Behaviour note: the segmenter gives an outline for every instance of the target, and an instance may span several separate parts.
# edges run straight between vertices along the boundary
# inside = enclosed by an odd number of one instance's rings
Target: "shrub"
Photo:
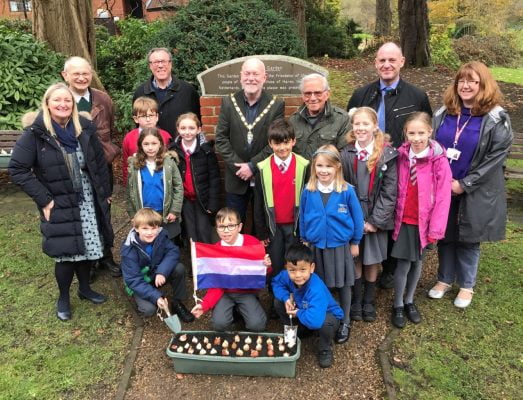
[[[435,65],[442,65],[454,70],[460,67],[460,60],[453,47],[453,42],[448,32],[436,32],[432,31],[430,38],[430,44],[432,63]]]
[[[269,7],[261,0],[247,0],[243,1],[227,0],[218,1],[210,0],[193,0],[183,8],[155,34],[150,43],[150,47],[165,47],[173,49],[173,67],[178,76],[195,84],[197,74],[219,63],[239,57],[256,54],[280,54],[298,57],[304,57],[304,49],[293,21]]]
[[[307,52],[310,57],[327,55],[331,57],[349,58],[358,54],[357,46],[347,32],[353,27],[349,26],[348,22],[343,23],[339,21],[339,10],[331,5],[330,3],[326,3],[323,7],[319,6],[315,0],[307,0]]]
[[[519,50],[517,42],[513,33],[505,33],[500,35],[476,36],[466,35],[454,41],[454,49],[462,63],[475,60],[480,61],[489,66],[495,65],[502,66],[512,66],[521,60],[521,51]]]
[[[32,35],[0,26],[0,66],[0,114],[0,129],[21,129],[20,117],[27,111],[37,109],[39,105],[44,92],[50,84],[60,80],[60,72],[63,66],[64,56],[49,49],[45,44],[34,39]]]

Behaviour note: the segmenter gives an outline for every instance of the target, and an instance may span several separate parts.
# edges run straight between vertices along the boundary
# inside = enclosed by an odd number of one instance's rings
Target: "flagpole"
[[[195,301],[195,305],[202,301],[197,297],[196,292],[198,288],[197,287],[197,274],[196,253],[195,244],[191,237],[190,241],[191,249],[191,262],[192,266],[193,282],[193,297]]]

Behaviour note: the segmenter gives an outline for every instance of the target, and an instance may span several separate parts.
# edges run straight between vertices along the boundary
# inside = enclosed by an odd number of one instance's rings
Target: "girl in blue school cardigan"
[[[353,187],[343,180],[341,159],[338,150],[332,145],[323,145],[313,155],[310,179],[302,193],[300,205],[300,233],[302,241],[312,245],[316,264],[316,272],[322,279],[328,288],[336,288],[339,293],[340,303],[345,315],[344,320],[340,325],[335,340],[339,344],[345,343],[348,339],[350,334],[350,322],[351,288],[354,284],[355,268],[353,257],[358,256],[359,250],[358,245],[362,237],[364,224],[363,215],[358,199]]]

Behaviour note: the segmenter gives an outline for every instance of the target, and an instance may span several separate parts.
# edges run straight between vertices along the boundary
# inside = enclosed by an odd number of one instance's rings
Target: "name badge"
[[[348,208],[346,204],[338,204],[338,213],[340,213],[347,214],[348,212]]]
[[[448,148],[446,151],[446,155],[450,160],[457,161],[460,157],[461,153],[462,152],[454,148]]]

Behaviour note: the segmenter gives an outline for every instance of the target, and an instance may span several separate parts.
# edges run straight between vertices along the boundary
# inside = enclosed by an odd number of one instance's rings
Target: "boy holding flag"
[[[234,288],[235,282],[241,287],[247,276],[252,280],[257,280],[255,275],[247,271],[245,276],[241,275],[225,275],[234,269],[234,260],[231,259],[228,266],[218,266],[212,271],[202,261],[203,257],[192,264],[197,266],[195,276],[199,288],[203,288],[201,284],[207,281],[208,290],[201,303],[197,304],[191,311],[194,316],[198,318],[209,310],[213,310],[212,319],[213,329],[217,331],[228,331],[233,321],[233,313],[235,306],[245,322],[245,330],[259,332],[265,330],[267,318],[256,294],[264,287],[265,277],[261,280],[261,286],[258,288]],[[216,226],[220,241],[214,245],[202,245],[202,247],[211,246],[220,246],[222,253],[227,253],[227,247],[241,247],[248,246],[249,251],[245,252],[245,257],[251,259],[256,258],[263,259],[263,264],[267,269],[266,273],[271,274],[271,261],[269,256],[265,254],[263,246],[259,240],[252,236],[240,233],[242,225],[239,213],[233,209],[225,207],[218,211],[216,215]],[[225,287],[210,287],[208,283],[214,280],[214,285],[221,281]],[[203,271],[197,272],[200,267]]]

